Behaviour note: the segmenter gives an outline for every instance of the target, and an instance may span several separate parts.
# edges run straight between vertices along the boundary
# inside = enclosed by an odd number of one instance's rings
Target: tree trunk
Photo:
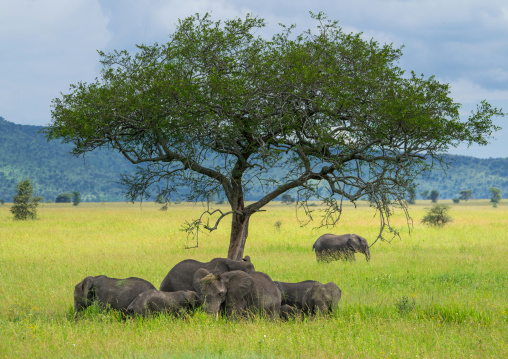
[[[249,223],[250,215],[245,215],[233,214],[230,243],[228,254],[228,259],[238,260],[238,261],[242,260],[246,241],[248,234],[248,227]]]

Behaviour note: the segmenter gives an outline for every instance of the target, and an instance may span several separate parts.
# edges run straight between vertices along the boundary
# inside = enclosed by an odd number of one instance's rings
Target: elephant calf
[[[335,283],[331,282],[324,284],[317,282],[309,289],[308,289],[302,299],[303,312],[308,315],[324,314],[331,313],[337,309],[341,296],[341,291]]]
[[[88,276],[75,286],[74,295],[74,302],[75,314],[93,304],[93,302],[97,302],[102,309],[110,308],[122,311],[125,314],[129,305],[139,294],[147,291],[156,289],[151,283],[141,278],[131,277],[124,279],[110,278],[103,275],[97,276]]]
[[[365,254],[367,262],[370,260],[370,252],[368,243],[366,239],[356,234],[346,234],[342,235],[324,234],[317,239],[312,248],[315,252],[318,261],[328,261],[340,259],[344,259],[354,261],[355,259],[354,253],[357,252]]]
[[[127,308],[127,313],[132,316],[135,315],[146,317],[156,313],[167,313],[175,315],[179,315],[183,313],[188,312],[196,308],[200,303],[197,293],[193,291],[187,291],[167,292],[155,290],[149,290],[138,295]]]
[[[315,315],[319,313],[323,314],[330,313],[336,310],[341,297],[341,291],[335,283],[331,282],[324,284],[317,281],[309,280],[296,283],[291,283],[276,281],[275,283],[279,289],[282,295],[281,304],[281,318],[285,319],[300,314]]]

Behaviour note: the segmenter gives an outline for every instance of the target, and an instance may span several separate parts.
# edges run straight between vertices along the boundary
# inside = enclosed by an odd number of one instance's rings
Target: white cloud
[[[41,124],[49,122],[50,102],[61,91],[65,91],[70,83],[93,79],[96,69],[97,58],[96,50],[104,47],[112,36],[107,29],[108,19],[102,12],[99,1],[83,0],[40,0],[36,1],[22,0],[11,1],[0,0],[0,47],[3,51],[0,69],[0,115],[10,121],[26,124],[35,123]]]
[[[483,100],[487,99],[488,102],[498,101],[505,102],[508,106],[508,89],[498,90],[500,89],[485,88],[466,79],[459,79],[454,81],[450,82],[451,90],[451,97],[457,102],[465,104],[469,104],[478,103]]]

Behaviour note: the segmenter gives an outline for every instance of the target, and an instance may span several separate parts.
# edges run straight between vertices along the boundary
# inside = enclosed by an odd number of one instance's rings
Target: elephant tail
[[[315,249],[316,243],[314,243],[312,247],[312,250],[315,251]]]

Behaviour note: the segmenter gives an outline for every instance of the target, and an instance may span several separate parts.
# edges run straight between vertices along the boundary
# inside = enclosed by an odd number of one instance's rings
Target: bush
[[[72,199],[72,194],[70,193],[63,193],[56,196],[55,203],[71,203]]]
[[[33,197],[33,189],[32,182],[28,179],[21,182],[17,185],[17,191],[13,201],[13,205],[10,210],[13,214],[15,220],[37,219],[37,208],[40,201],[44,198],[40,197]]]
[[[443,226],[447,223],[451,222],[452,218],[447,213],[450,207],[447,205],[436,205],[430,209],[425,216],[422,221],[422,223],[435,226]]]
[[[460,202],[460,198],[454,198],[452,199],[453,203],[458,204]]]

